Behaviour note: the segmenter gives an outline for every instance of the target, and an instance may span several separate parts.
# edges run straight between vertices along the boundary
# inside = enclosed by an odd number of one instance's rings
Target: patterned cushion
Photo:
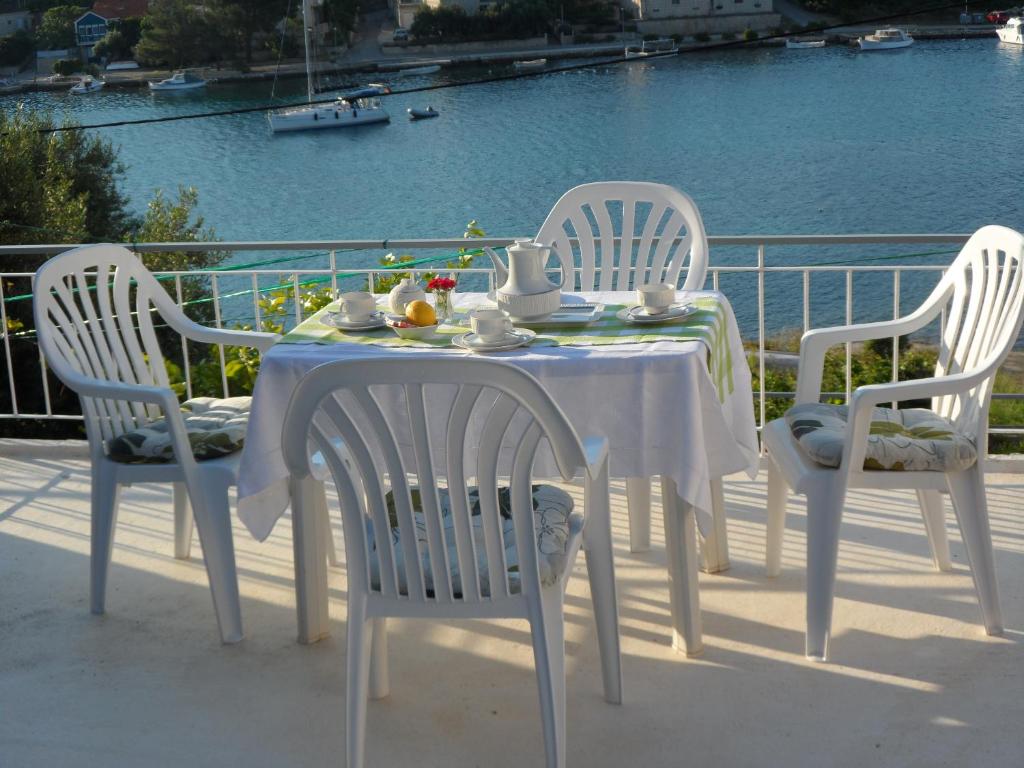
[[[541,583],[547,587],[557,582],[568,566],[568,548],[571,536],[582,529],[583,517],[573,513],[573,500],[567,492],[550,485],[533,485],[532,491]],[[501,529],[510,593],[520,592],[519,564],[511,510],[511,493],[509,488],[500,488],[498,494]],[[471,486],[468,491],[472,520],[472,534],[477,553],[481,595],[489,597],[490,591],[485,554],[485,542],[477,487]],[[438,489],[453,590],[456,596],[461,596],[462,590],[448,489]],[[424,518],[418,488],[412,488],[411,495],[427,596],[433,596],[433,584]],[[400,593],[407,594],[405,571],[393,494],[390,490],[386,496],[391,532],[392,547],[395,557]],[[371,554],[371,586],[379,590],[379,570],[372,524],[368,519],[367,528]]]
[[[197,460],[217,458],[239,451],[243,447],[252,397],[237,397],[222,399],[200,397],[191,399],[181,405],[181,411],[193,454]],[[124,463],[167,463],[175,460],[168,426],[163,418],[107,441],[108,456],[113,460]]]
[[[977,448],[971,439],[957,432],[949,421],[926,409],[893,409],[876,407],[873,412],[864,464],[864,470],[919,471],[953,472],[972,466],[977,459]],[[848,406],[808,403],[795,406],[787,411],[785,417],[793,435],[807,455],[815,462],[830,467],[839,467],[848,417]]]

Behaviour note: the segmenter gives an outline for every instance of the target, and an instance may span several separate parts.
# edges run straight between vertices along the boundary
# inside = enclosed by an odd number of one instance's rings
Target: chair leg
[[[103,614],[105,609],[105,595],[111,557],[120,491],[120,487],[114,474],[101,464],[93,466],[91,492],[91,548],[90,571],[90,605],[92,614]]]
[[[318,496],[316,500],[318,520],[320,524],[320,534],[325,541],[328,564],[333,567],[338,567],[340,564],[338,558],[334,540],[333,533],[330,522],[329,510],[326,498],[326,490],[323,483],[317,483],[318,487]]]
[[[601,659],[605,700],[609,703],[622,704],[622,674],[618,614],[610,515],[607,470],[586,486],[584,506],[587,513],[587,523],[584,529],[584,547]]]
[[[389,695],[389,679],[387,637],[387,617],[376,617],[371,620],[372,630],[372,645],[370,659],[369,688],[369,698],[374,699],[380,699]]]
[[[785,479],[769,456],[768,468],[767,489],[766,555],[766,572],[768,577],[777,577],[781,571],[781,558],[784,536],[787,500],[787,488]]]
[[[630,543],[630,552],[637,553],[650,551],[651,505],[651,479],[647,477],[631,477],[626,479],[626,493],[629,523]]]
[[[201,546],[222,641],[227,644],[239,642],[243,635],[238,584],[232,535],[228,489],[225,485],[214,488],[190,488],[190,499]]]
[[[982,469],[979,463],[965,471],[947,474],[947,481],[975,585],[986,631],[990,635],[1001,635],[1003,631],[989,521]]]
[[[710,574],[719,573],[728,570],[730,566],[728,548],[727,525],[727,516],[724,498],[724,490],[722,477],[711,478],[710,489],[713,516],[712,514],[713,527],[706,537],[698,537],[700,541],[701,566],[703,571]]]
[[[669,585],[670,610],[672,622],[672,648],[691,657],[701,655],[703,649],[699,594],[696,517],[693,506],[683,501],[679,494],[675,483],[669,476],[662,476],[661,482]]]
[[[362,768],[364,760],[365,732],[370,666],[372,636],[369,629],[363,596],[354,597],[350,594],[349,599],[347,629],[348,640],[347,655],[347,665],[346,762],[347,768]]]
[[[806,578],[807,597],[806,612],[807,627],[806,634],[806,654],[809,659],[820,661],[826,660],[832,617],[840,527],[845,498],[845,483],[826,483],[808,493],[807,571]]]
[[[940,571],[953,571],[948,540],[945,524],[944,505],[941,493],[934,490],[920,490],[916,492],[925,526],[930,549],[935,567]]]
[[[172,485],[174,516],[175,548],[175,559],[189,559],[190,555],[193,526],[193,519],[186,486],[184,482],[177,482]]]
[[[547,768],[563,768],[566,764],[566,740],[565,733],[566,711],[563,597],[560,584],[542,590],[539,617],[534,606],[531,611],[531,628],[545,745]]]

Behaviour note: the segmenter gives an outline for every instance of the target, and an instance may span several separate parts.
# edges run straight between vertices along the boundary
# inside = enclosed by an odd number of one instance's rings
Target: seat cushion
[[[895,409],[876,407],[873,412],[864,464],[864,470],[953,472],[964,469],[974,464],[977,459],[977,449],[972,439],[956,431],[950,422],[927,409]],[[838,467],[840,463],[849,411],[847,406],[816,403],[796,405],[785,413],[785,418],[794,437],[807,455],[815,462],[830,467]]]
[[[568,566],[568,555],[573,536],[582,530],[583,520],[581,515],[573,513],[573,499],[568,493],[554,486],[541,484],[532,486],[532,495],[540,577],[543,585],[548,586],[558,581]],[[511,494],[509,488],[500,488],[498,495],[502,538],[510,592],[520,593],[519,563],[511,511]],[[481,594],[489,597],[490,591],[485,554],[485,543],[478,489],[471,486],[468,491],[472,520],[472,533],[477,555]],[[461,597],[462,589],[448,489],[439,489],[440,505],[453,592]],[[418,543],[427,593],[433,596],[433,583],[427,541],[427,536],[419,489],[413,488],[411,492]],[[407,594],[407,585],[396,510],[393,495],[391,491],[386,494],[392,546],[395,557],[400,593]],[[379,566],[372,524],[368,519],[367,526],[371,555],[371,584],[374,589],[379,589]]]
[[[243,448],[252,397],[214,398],[200,397],[188,400],[181,405],[181,411],[193,455],[198,461],[226,456]],[[106,445],[109,458],[122,463],[167,463],[175,460],[169,430],[165,419],[160,419],[107,441]]]

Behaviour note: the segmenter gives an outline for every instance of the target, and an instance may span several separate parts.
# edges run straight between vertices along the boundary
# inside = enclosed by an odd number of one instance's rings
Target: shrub
[[[743,31],[743,39],[747,41],[752,41],[758,39],[758,33],[751,29],[748,28]]]
[[[83,65],[79,59],[60,59],[55,62],[53,69],[54,73],[64,76],[70,75],[81,70]]]

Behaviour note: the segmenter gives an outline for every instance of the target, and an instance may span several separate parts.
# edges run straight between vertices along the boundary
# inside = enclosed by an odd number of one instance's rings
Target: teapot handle
[[[570,259],[565,258],[554,244],[548,246],[557,256],[560,263],[561,280],[558,284],[558,289],[563,289],[568,279],[574,272],[574,266]]]

